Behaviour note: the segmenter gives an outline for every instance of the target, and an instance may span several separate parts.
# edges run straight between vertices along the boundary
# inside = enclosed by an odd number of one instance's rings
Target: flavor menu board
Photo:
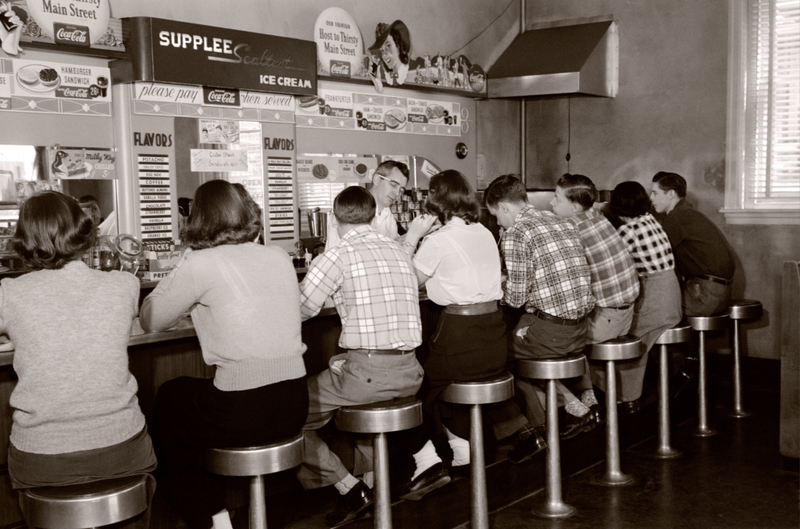
[[[268,210],[269,214],[268,221],[270,240],[294,240],[294,196],[292,179],[293,175],[292,157],[269,156],[267,160],[268,164]]]
[[[159,239],[172,239],[172,212],[170,188],[170,160],[168,155],[157,155],[139,154],[137,158],[137,166],[139,182],[140,211],[143,241]]]

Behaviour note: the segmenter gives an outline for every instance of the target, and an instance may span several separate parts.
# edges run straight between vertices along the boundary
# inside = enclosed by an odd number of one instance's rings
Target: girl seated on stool
[[[9,400],[14,409],[8,465],[13,488],[69,485],[152,472],[157,467],[153,448],[137,398],[137,382],[128,369],[128,343],[131,324],[137,313],[139,296],[139,280],[127,272],[90,270],[80,257],[93,246],[95,234],[94,224],[75,199],[57,192],[49,191],[30,197],[22,206],[12,243],[14,249],[32,272],[17,278],[4,279],[0,288],[0,331],[7,334],[15,346],[14,367],[19,380]],[[148,527],[149,509],[127,523],[125,527]],[[150,476],[152,495],[156,481]]]
[[[295,270],[287,252],[280,248],[255,243],[262,230],[261,210],[242,185],[214,179],[198,187],[181,239],[190,248],[176,267],[143,302],[140,320],[145,331],[163,331],[173,326],[190,311],[206,364],[217,366],[214,379],[182,377],[165,382],[157,393],[154,438],[161,465],[159,481],[169,502],[193,528],[231,528],[223,479],[202,470],[201,458],[204,448],[243,447],[271,443],[300,433],[308,412],[308,394],[303,357],[306,348],[301,339],[300,295]]]
[[[448,170],[432,176],[426,207],[427,213],[413,220],[405,237],[404,248],[412,255],[419,283],[425,285],[429,299],[444,307],[428,346],[429,356],[420,360],[425,370],[425,379],[418,396],[423,402],[423,432],[409,446],[414,454],[416,471],[401,493],[404,499],[418,500],[428,492],[449,482],[447,471],[432,441],[445,435],[453,454],[453,466],[469,464],[469,407],[441,402],[436,398],[451,382],[473,380],[498,374],[504,369],[507,355],[506,327],[498,301],[502,298],[501,281],[501,264],[498,248],[490,231],[478,222],[480,205],[466,178],[459,171]],[[442,226],[431,232],[437,220]],[[418,251],[417,244],[424,235],[424,239]]]

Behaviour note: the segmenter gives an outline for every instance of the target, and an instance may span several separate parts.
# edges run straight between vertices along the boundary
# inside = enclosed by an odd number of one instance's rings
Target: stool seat
[[[590,357],[593,360],[606,361],[619,361],[637,358],[643,355],[641,341],[638,337],[628,334],[600,343],[595,343],[590,346]]]
[[[228,476],[257,476],[275,473],[295,467],[301,464],[303,459],[303,437],[302,433],[296,436],[267,445],[237,448],[210,448],[204,451],[204,464],[206,469],[213,473]]]
[[[530,359],[519,359],[516,361],[518,374],[523,377],[537,379],[554,380],[578,377],[584,374],[586,361],[585,355],[580,353],[570,353],[562,357],[554,358]]]
[[[730,319],[727,313],[709,316],[694,316],[686,317],[686,320],[693,329],[697,331],[712,331],[725,330]]]
[[[83,529],[108,525],[133,518],[147,509],[150,493],[148,483],[150,478],[146,475],[141,474],[126,477],[68,486],[32,488],[20,491],[20,503],[24,517],[31,527],[47,529]]]
[[[754,300],[741,299],[739,300],[733,300],[730,302],[728,307],[730,319],[734,320],[745,319],[753,319],[760,318],[763,313],[763,308],[761,302]]]
[[[405,430],[413,428],[422,423],[422,414],[421,401],[413,397],[402,398],[362,405],[343,407],[336,411],[335,424],[341,430],[354,433],[385,433]]]
[[[688,325],[680,325],[680,324],[672,328],[666,329],[657,339],[655,344],[660,345],[668,345],[689,342],[691,339],[692,327]]]
[[[439,398],[448,403],[473,405],[478,404],[490,404],[504,401],[514,397],[514,376],[507,372],[500,375],[473,381],[461,381],[452,383],[440,393]]]

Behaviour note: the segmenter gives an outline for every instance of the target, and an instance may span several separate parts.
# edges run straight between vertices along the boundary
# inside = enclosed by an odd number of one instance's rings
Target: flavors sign
[[[110,16],[110,9],[108,0],[27,0],[27,7],[28,11],[42,31],[48,36],[60,44],[83,46],[88,46],[102,37],[108,28]]]

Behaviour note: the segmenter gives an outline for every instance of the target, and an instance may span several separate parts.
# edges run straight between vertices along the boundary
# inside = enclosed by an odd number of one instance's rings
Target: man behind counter
[[[655,174],[651,191],[651,201],[656,212],[665,216],[660,220],[672,246],[677,268],[681,278],[683,312],[685,316],[708,316],[725,311],[730,299],[732,278],[735,270],[735,264],[732,252],[723,234],[715,224],[703,214],[693,208],[685,201],[687,186],[685,179],[678,174],[661,171]]]
[[[399,239],[398,224],[390,209],[391,204],[397,200],[398,196],[404,194],[409,177],[409,171],[406,164],[389,159],[378,166],[372,178],[373,185],[369,191],[372,195],[377,205],[377,210],[374,218],[371,223],[372,227],[380,234],[394,240]],[[332,214],[328,216],[326,251],[339,244],[340,237],[337,231],[336,217]]]

